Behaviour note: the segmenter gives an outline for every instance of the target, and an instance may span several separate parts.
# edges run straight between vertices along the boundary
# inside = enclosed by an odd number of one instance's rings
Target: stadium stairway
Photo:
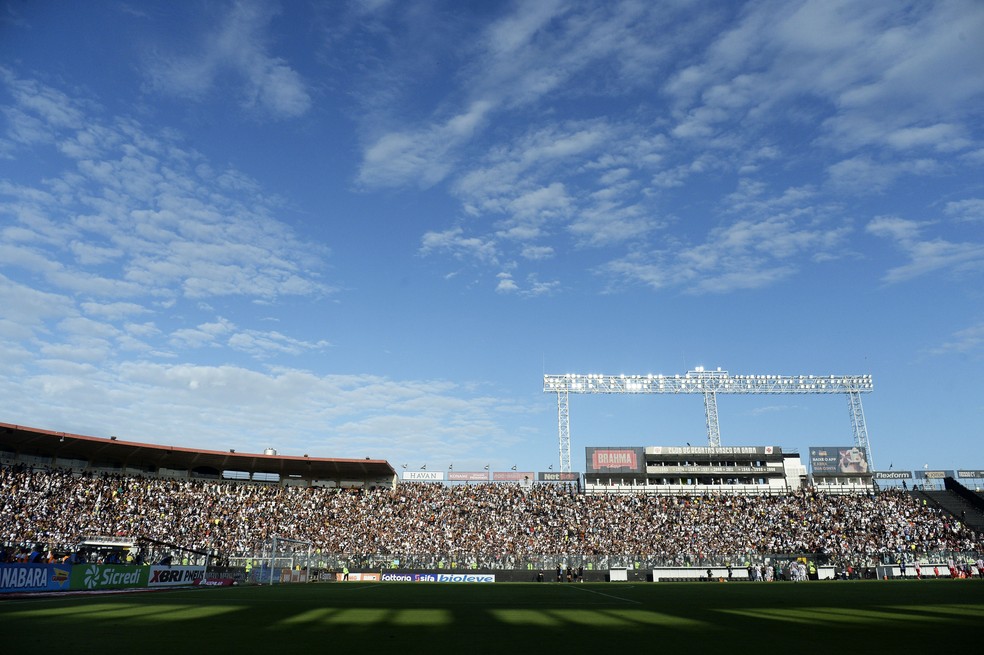
[[[951,478],[945,478],[945,490],[921,490],[915,489],[910,492],[920,504],[929,504],[940,509],[966,524],[970,528],[979,533],[984,533],[984,502],[979,495],[968,489]]]

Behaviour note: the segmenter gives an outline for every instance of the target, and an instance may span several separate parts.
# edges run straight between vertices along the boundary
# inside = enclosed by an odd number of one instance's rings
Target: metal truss
[[[560,460],[562,471],[570,471],[570,457],[569,394],[703,394],[709,446],[720,447],[720,430],[717,407],[717,394],[846,394],[848,397],[855,444],[867,454],[869,466],[873,466],[860,394],[873,391],[872,375],[830,375],[826,376],[806,375],[793,376],[781,375],[729,375],[726,370],[707,371],[700,367],[681,375],[619,375],[581,374],[544,375],[544,393],[558,393],[558,409]]]
[[[570,472],[571,468],[569,415],[569,394],[565,391],[557,392],[558,410],[558,426],[559,446],[560,472]]]

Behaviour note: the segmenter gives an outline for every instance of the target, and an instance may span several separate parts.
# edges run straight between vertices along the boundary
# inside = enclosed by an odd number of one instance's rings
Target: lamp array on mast
[[[635,375],[569,374],[543,376],[545,393],[556,393],[558,400],[558,431],[561,471],[570,471],[570,435],[569,394],[702,394],[704,398],[709,447],[720,447],[720,430],[717,412],[717,394],[844,394],[848,396],[850,414],[856,446],[863,449],[870,465],[872,461],[860,396],[873,390],[872,375],[797,375],[732,375],[720,369],[710,371],[698,367],[684,374],[667,375],[659,374]]]

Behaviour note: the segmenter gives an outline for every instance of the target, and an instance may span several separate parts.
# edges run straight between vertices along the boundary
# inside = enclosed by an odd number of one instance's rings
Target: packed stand
[[[404,566],[427,566],[443,560],[466,566],[517,568],[530,561],[551,557],[629,555],[648,564],[674,565],[747,560],[758,555],[816,553],[832,561],[872,561],[887,554],[982,550],[981,539],[950,516],[919,504],[907,493],[893,489],[874,495],[829,495],[807,490],[779,496],[718,495],[699,497],[673,497],[649,495],[584,495],[565,485],[480,484],[452,486],[418,483],[402,483],[394,489],[345,490],[214,481],[141,478],[4,465],[0,469],[0,543],[10,551],[40,545],[45,551],[68,552],[87,535],[112,535],[159,540],[186,548],[221,552],[225,557],[255,556],[271,536],[311,542],[316,553],[397,560]]]

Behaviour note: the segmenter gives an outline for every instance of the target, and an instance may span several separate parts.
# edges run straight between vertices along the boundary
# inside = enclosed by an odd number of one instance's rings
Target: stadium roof
[[[275,454],[253,454],[224,451],[201,450],[120,440],[116,437],[104,438],[52,431],[0,422],[0,452],[7,451],[19,456],[40,457],[56,465],[58,460],[78,460],[86,462],[95,467],[131,468],[152,471],[162,468],[193,471],[235,471],[278,474],[282,478],[299,478],[309,480],[372,480],[395,477],[395,471],[386,460],[317,458],[306,456],[286,456]]]

